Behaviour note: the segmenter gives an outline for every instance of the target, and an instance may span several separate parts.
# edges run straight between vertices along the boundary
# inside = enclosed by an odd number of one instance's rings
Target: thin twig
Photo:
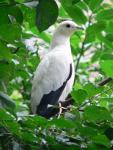
[[[77,72],[77,71],[79,67],[80,60],[83,54],[84,47],[85,43],[85,39],[82,44],[82,46],[80,50],[80,54],[79,54],[75,68],[75,80],[76,82]]]
[[[105,93],[111,90],[112,88],[113,90],[113,86],[111,86],[111,87],[106,90],[105,90],[102,92],[98,94],[91,98],[94,99],[98,99],[99,97],[100,96]]]
[[[85,43],[87,36],[87,32],[86,32],[88,27],[90,26],[92,15],[90,15],[89,18],[88,25],[86,29],[85,30],[85,36],[83,41],[82,44],[79,55],[77,59],[77,62],[75,68],[75,81],[74,81],[76,84],[77,75],[77,71],[79,67],[80,60],[82,56],[84,53],[85,47]]]
[[[102,94],[107,92],[111,90],[112,88],[113,90],[113,86],[112,85],[109,89],[105,90],[97,95],[93,96],[91,99],[86,101],[78,108],[80,111],[84,109],[80,109],[82,108],[88,104],[88,103],[92,103],[93,101],[93,99],[98,99]]]

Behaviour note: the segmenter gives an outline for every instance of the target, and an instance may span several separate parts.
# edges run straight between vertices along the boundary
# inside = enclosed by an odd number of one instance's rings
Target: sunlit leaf
[[[76,91],[74,91],[72,92],[72,96],[76,102],[80,104],[86,100],[87,96],[87,92],[84,90],[80,89]]]
[[[113,9],[104,9],[106,10],[102,10],[96,15],[96,19],[100,21],[101,20],[106,20],[106,21],[111,19],[112,21],[113,17]]]
[[[95,95],[99,93],[104,89],[100,87],[96,87],[91,83],[89,83],[84,86],[84,90],[86,90],[89,98],[90,98]]]
[[[98,107],[100,106],[91,105],[93,106],[87,106],[84,112],[84,116],[88,121],[95,122],[108,121],[112,120],[111,116],[109,111],[103,107]]]
[[[80,24],[85,24],[87,20],[87,18],[84,14],[83,12],[79,7],[75,5],[70,5],[72,4],[68,5],[66,4],[68,4],[66,0],[61,0],[61,2],[64,8],[72,19],[77,23]]]
[[[104,135],[96,135],[98,136],[94,136],[93,139],[94,143],[100,144],[105,146],[109,148],[110,146],[110,142],[108,138]]]
[[[101,68],[105,73],[107,76],[113,77],[113,60],[105,60],[100,62]]]
[[[12,43],[16,40],[19,40],[21,37],[21,30],[20,26],[16,25],[6,24],[2,25],[0,27],[0,39],[6,41],[10,43]]]
[[[99,8],[101,3],[102,3],[103,0],[90,0],[88,4],[91,10],[94,11],[98,8]]]

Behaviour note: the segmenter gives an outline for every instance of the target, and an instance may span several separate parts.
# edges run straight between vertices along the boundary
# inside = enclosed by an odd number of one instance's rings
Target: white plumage
[[[74,22],[70,21],[63,21],[58,27],[55,31],[51,44],[50,48],[49,53],[44,56],[37,68],[34,76],[32,88],[31,97],[31,107],[33,114],[38,113],[38,114],[43,116],[49,118],[52,109],[50,109],[49,105],[54,105],[58,103],[60,101],[64,101],[70,92],[71,92],[74,80],[74,66],[71,52],[70,43],[70,38],[71,36],[77,28],[76,24]]]

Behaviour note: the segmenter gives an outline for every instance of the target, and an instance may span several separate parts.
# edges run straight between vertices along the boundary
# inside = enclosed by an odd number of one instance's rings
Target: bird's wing
[[[44,59],[43,58],[37,69],[35,73],[34,79],[33,82],[31,98],[32,110],[33,113],[36,113],[38,104],[42,109],[43,106],[43,110],[49,104],[53,104],[53,105],[57,103],[60,95],[61,95],[66,83],[66,82],[70,77],[72,73],[72,69],[71,62],[68,58],[64,53],[59,53],[53,52],[55,53],[50,52]]]

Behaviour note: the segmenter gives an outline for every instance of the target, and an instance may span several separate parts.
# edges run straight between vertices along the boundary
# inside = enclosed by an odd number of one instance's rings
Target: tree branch
[[[112,78],[109,77],[105,79],[98,83],[99,86],[103,86],[110,82],[111,80],[112,82]]]

